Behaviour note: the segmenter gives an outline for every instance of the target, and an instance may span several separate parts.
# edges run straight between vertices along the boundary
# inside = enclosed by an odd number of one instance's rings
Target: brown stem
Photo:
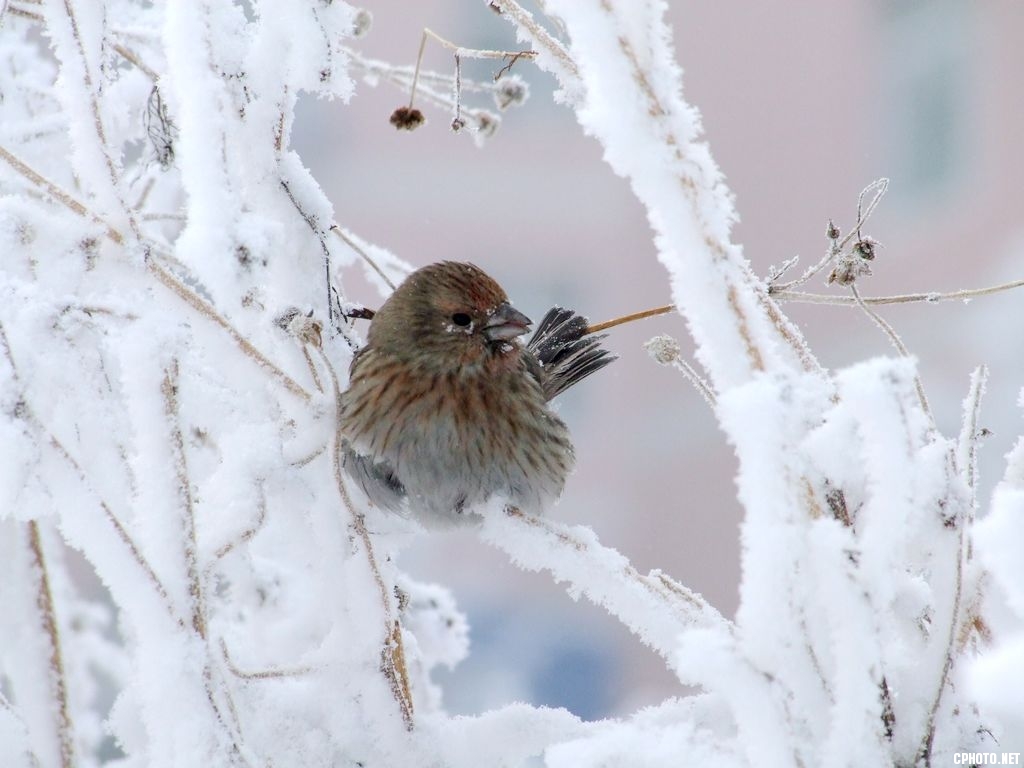
[[[606,321],[588,326],[585,333],[590,334],[595,333],[623,324],[650,317],[668,313],[675,310],[675,305],[667,305],[626,315]]]
[[[178,388],[179,366],[176,357],[165,370],[161,390],[164,400],[165,415],[171,428],[171,446],[180,500],[183,506],[185,534],[184,551],[187,573],[188,589],[191,600],[191,619],[192,627],[201,638],[206,638],[206,622],[204,596],[197,562],[198,558],[194,502],[180,422]]]
[[[71,718],[69,712],[65,673],[53,599],[37,521],[31,519],[28,523],[28,537],[36,579],[36,603],[49,648],[49,664],[51,692],[56,704],[56,728],[60,746],[61,768],[71,768],[74,764],[74,749]]]

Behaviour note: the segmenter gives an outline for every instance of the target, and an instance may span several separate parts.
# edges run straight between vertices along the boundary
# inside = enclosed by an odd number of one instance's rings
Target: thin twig
[[[549,53],[561,68],[565,76],[572,79],[574,83],[563,82],[564,86],[571,86],[580,87],[580,76],[577,64],[564,45],[534,20],[533,16],[528,12],[515,0],[496,0],[491,3],[491,7],[501,14],[508,17],[512,22],[532,37],[534,44]]]
[[[266,496],[263,482],[256,483],[260,493],[257,508],[257,518],[253,525],[246,529],[235,538],[218,548],[214,555],[214,562],[221,560],[238,546],[251,540],[262,528],[266,520],[267,507]],[[212,561],[207,567],[207,572],[213,565]]]
[[[9,5],[3,10],[13,16],[24,18],[39,24],[44,24],[44,19],[42,15],[11,5]]]
[[[49,656],[49,681],[55,705],[56,727],[62,768],[71,768],[75,763],[73,727],[69,711],[66,678],[57,621],[47,568],[36,520],[31,520],[27,523],[28,531],[28,545],[31,553],[36,582],[36,606],[39,611],[42,628],[47,640]]]
[[[286,389],[306,401],[311,400],[312,395],[279,368],[258,350],[211,305],[164,267],[151,254],[146,261],[148,269],[165,285],[193,308],[224,329],[244,353],[280,381]]]
[[[860,229],[876,209],[887,190],[889,183],[888,178],[882,178],[873,182],[863,189],[858,196],[856,225],[842,240],[832,241],[826,254],[819,262],[809,268],[799,277],[789,282],[779,285],[770,287],[770,292],[773,296],[778,292],[786,291],[811,279],[828,265],[835,258],[842,253],[844,249],[855,236],[861,240]],[[865,209],[863,205],[864,197],[872,191],[876,192]],[[796,262],[792,259],[788,264],[792,265]]]
[[[354,251],[365,263],[371,267],[393,291],[396,287],[376,262],[368,255],[364,249],[336,224],[330,227],[332,232]]]
[[[219,644],[224,662],[231,674],[239,678],[249,680],[262,680],[298,677],[312,673],[315,669],[310,666],[303,666],[290,669],[281,669],[263,670],[252,672],[242,670],[237,667],[230,656],[226,643],[223,638],[218,638]]]
[[[585,331],[586,334],[596,333],[619,325],[654,316],[669,313],[675,310],[675,305],[666,305],[622,316],[610,320],[595,324],[588,325]]]
[[[881,305],[922,302],[927,303],[936,303],[944,301],[963,300],[994,294],[1024,286],[1024,279],[989,287],[948,292],[933,292],[874,297],[862,297],[860,301],[867,305]],[[777,300],[819,304],[854,306],[859,304],[856,298],[850,296],[808,293],[778,289],[769,286],[769,294]]]
[[[179,402],[179,362],[175,357],[165,370],[161,386],[165,415],[171,430],[171,449],[178,487],[177,491],[182,508],[185,533],[184,552],[189,595],[191,599],[191,617],[192,627],[201,638],[205,639],[207,631],[204,592],[198,565],[198,551],[194,502],[185,449],[181,428]]]
[[[107,236],[117,244],[124,245],[124,238],[119,232],[96,215],[54,183],[43,177],[22,161],[0,145],[0,157],[19,173],[46,192],[49,196],[59,201],[72,211],[85,218],[89,219],[105,228]]]
[[[899,336],[889,323],[868,306],[861,298],[855,283],[850,283],[851,292],[856,302],[865,313],[887,337],[902,357],[911,358],[909,351]],[[932,431],[937,431],[937,426],[921,381],[919,374],[915,372],[914,379],[915,388],[921,408],[930,424]]]
[[[458,45],[442,37],[428,28],[423,29],[423,41],[429,36],[445,48],[452,51],[457,55],[475,59],[505,59],[513,54],[522,57],[533,58],[538,54],[533,50],[519,51],[510,51],[486,49],[477,49],[467,48]]]
[[[713,410],[716,406],[717,398],[712,386],[683,358],[679,344],[673,337],[666,335],[661,335],[652,338],[643,345],[655,361],[662,365],[672,366],[681,372],[695,388]]]
[[[120,43],[115,42],[111,44],[111,48],[125,59],[135,66],[147,76],[151,81],[155,82],[159,79],[159,75],[154,69],[149,66],[132,50]]]
[[[292,467],[300,468],[304,467],[313,461],[325,452],[327,448],[327,445],[322,445],[310,454],[290,463]]]

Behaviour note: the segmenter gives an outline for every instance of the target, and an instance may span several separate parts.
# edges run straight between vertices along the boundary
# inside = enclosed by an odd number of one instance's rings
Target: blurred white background
[[[803,267],[822,256],[829,217],[846,231],[853,224],[857,192],[880,175],[892,178],[890,192],[864,232],[882,242],[865,295],[954,290],[1024,277],[1024,229],[1021,225],[1024,97],[1018,81],[1024,59],[1024,6],[1011,0],[965,3],[948,0],[831,0],[821,3],[722,4],[672,2],[670,12],[688,102],[700,109],[713,155],[726,175],[742,219],[733,232],[759,274],[799,253]],[[452,115],[424,106],[428,123],[412,133],[394,131],[387,118],[408,96],[387,84],[359,86],[351,105],[306,100],[298,112],[293,145],[334,202],[338,222],[418,266],[442,259],[472,260],[502,283],[518,307],[536,320],[555,302],[599,320],[669,302],[666,274],[657,261],[643,209],[602,161],[598,143],[582,136],[569,109],[551,103],[552,80],[523,60],[513,70],[529,81],[533,93],[526,106],[506,112],[501,130],[482,148],[447,129]],[[622,359],[560,398],[559,409],[573,431],[579,465],[552,517],[589,526],[642,570],[660,568],[704,595],[727,615],[736,609],[740,512],[732,480],[734,459],[705,403],[677,372],[659,368],[640,347],[649,336],[668,332],[689,345],[685,325],[677,316],[666,316],[614,330],[607,343]],[[425,536],[401,561],[413,578],[450,585],[472,625],[472,656],[444,679],[446,707],[453,713],[477,712],[514,699],[566,707],[587,718],[615,714],[683,692],[656,658],[598,608],[573,601],[545,576],[522,573],[468,532]],[[972,301],[893,306],[881,310],[920,360],[926,388],[943,432],[955,434],[971,368],[987,361],[992,375],[981,422],[994,432],[983,448],[983,503],[1000,474],[1003,456],[1024,424],[1014,401],[1024,380],[1024,291]],[[370,5],[375,25],[356,46],[364,55],[400,64],[413,64],[424,26],[465,47],[518,49],[512,29],[481,0],[384,0]],[[893,349],[866,317],[849,308],[786,305],[825,366],[839,368]],[[428,42],[425,67],[452,72],[451,53]],[[466,62],[463,73],[487,79],[497,66]],[[352,282],[355,299],[376,307],[379,297]],[[829,291],[821,279],[806,289]]]

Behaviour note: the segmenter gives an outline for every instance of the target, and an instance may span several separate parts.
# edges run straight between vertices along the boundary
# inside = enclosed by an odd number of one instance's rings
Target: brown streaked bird
[[[501,286],[479,268],[469,263],[441,262],[413,272],[394,292],[372,318],[367,343],[352,362],[349,386],[341,397],[339,417],[345,469],[376,506],[395,511],[407,511],[428,525],[452,524],[470,517],[474,508],[496,494],[527,513],[538,513],[559,496],[575,460],[567,427],[547,406],[551,399],[616,358],[599,345],[604,336],[586,335],[587,319],[559,307],[549,311],[525,346],[520,337],[527,333],[532,321],[512,306]]]

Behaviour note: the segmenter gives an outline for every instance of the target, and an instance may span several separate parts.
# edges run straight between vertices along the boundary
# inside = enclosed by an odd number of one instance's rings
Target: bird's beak
[[[527,333],[532,322],[528,317],[514,308],[507,302],[502,302],[490,316],[485,323],[482,332],[489,341],[506,341]]]

